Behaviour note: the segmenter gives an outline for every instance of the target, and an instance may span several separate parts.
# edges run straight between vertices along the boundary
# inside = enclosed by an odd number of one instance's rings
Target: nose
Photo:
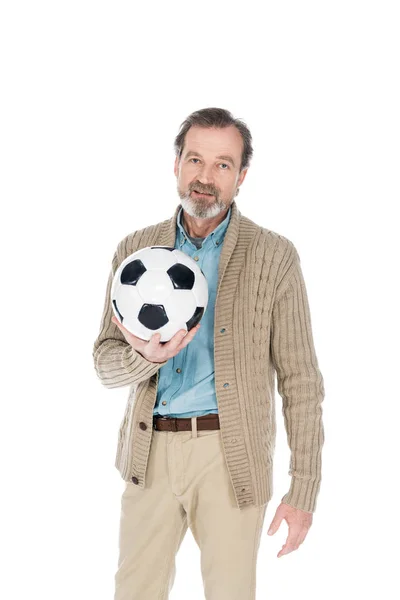
[[[202,184],[206,185],[210,183],[212,183],[212,165],[208,166],[203,164],[197,174],[197,178]]]

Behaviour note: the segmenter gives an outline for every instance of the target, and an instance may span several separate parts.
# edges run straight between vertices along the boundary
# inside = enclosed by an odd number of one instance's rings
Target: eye
[[[227,163],[223,163],[220,165],[225,165],[229,170],[229,165],[225,164]],[[222,169],[225,170],[227,169]]]
[[[200,160],[197,158],[192,158],[189,160]]]

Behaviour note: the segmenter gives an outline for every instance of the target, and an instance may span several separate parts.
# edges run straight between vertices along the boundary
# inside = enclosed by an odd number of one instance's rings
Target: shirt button
[[[164,401],[161,403],[165,406],[167,403],[168,402]]]
[[[176,371],[177,373],[181,373],[181,369],[179,368],[177,368]]]
[[[134,484],[138,484],[139,482],[137,477],[132,477],[132,481]]]
[[[197,257],[196,255],[194,258],[195,261],[198,261],[199,259],[198,255]]]
[[[146,423],[142,422],[141,423],[140,421],[139,426],[142,430],[146,430],[147,428],[147,427]]]

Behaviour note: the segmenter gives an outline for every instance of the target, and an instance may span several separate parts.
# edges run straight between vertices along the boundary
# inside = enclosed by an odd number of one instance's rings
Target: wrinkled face
[[[222,128],[204,128],[196,126],[192,126],[187,133],[181,158],[176,157],[174,171],[177,178],[177,189],[183,208],[189,215],[199,218],[211,218],[228,209],[247,172],[247,168],[240,173],[240,168],[243,146],[243,142],[240,132],[233,126]]]

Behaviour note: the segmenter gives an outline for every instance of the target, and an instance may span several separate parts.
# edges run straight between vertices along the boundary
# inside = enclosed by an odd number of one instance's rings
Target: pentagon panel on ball
[[[181,329],[190,330],[202,319],[208,305],[208,287],[207,280],[201,269],[193,259],[181,251],[172,247],[152,246],[138,250],[126,258],[116,270],[111,289],[111,301],[115,316],[129,332],[142,339],[149,340],[155,332],[161,334],[160,342],[167,342]]]

